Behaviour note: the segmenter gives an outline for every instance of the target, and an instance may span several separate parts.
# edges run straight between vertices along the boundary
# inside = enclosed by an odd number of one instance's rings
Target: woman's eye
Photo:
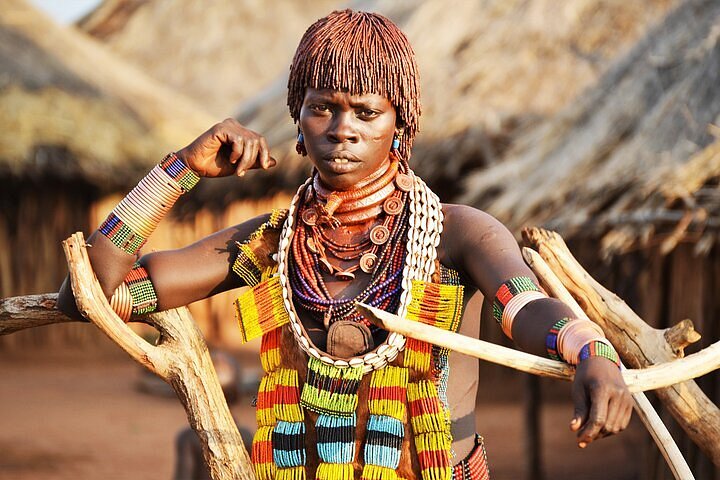
[[[369,109],[365,109],[360,111],[358,115],[363,118],[373,118],[377,116],[378,112]]]
[[[311,108],[314,111],[321,112],[325,112],[329,111],[329,107],[327,105],[321,104],[314,104],[316,105],[312,105]]]

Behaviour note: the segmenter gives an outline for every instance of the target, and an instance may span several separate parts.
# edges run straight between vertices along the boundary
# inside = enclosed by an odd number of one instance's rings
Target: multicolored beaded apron
[[[261,362],[265,372],[258,394],[256,415],[258,427],[253,443],[252,458],[258,480],[303,480],[309,477],[321,480],[352,480],[358,475],[365,480],[385,480],[418,478],[417,471],[423,480],[449,480],[453,478],[450,421],[446,392],[448,373],[448,350],[408,337],[404,352],[391,364],[365,375],[356,367],[341,368],[326,364],[301,352],[288,328],[289,319],[283,305],[279,280],[274,274],[277,267],[271,259],[271,252],[257,252],[272,243],[284,219],[283,211],[277,211],[239,250],[233,269],[251,288],[240,295],[235,303],[241,333],[245,342],[261,336]],[[462,314],[463,290],[456,272],[441,266],[434,282],[413,281],[407,318],[457,332]]]

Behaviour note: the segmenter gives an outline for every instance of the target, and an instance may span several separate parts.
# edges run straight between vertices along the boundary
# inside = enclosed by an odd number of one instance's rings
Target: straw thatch
[[[241,105],[237,114],[240,120],[266,136],[284,167],[268,174],[253,174],[253,183],[240,185],[231,181],[215,181],[196,197],[219,206],[230,197],[261,196],[270,191],[293,191],[308,173],[307,164],[293,152],[295,132],[285,105],[287,66],[300,35],[311,20],[340,5],[384,13],[398,23],[408,35],[416,51],[422,74],[424,114],[412,164],[448,200],[458,191],[458,178],[470,169],[496,162],[522,128],[556,112],[597,79],[613,58],[629,48],[676,0],[629,2],[621,0],[577,0],[569,3],[552,0],[491,0],[449,3],[441,0],[321,2],[288,20],[285,16],[296,8],[281,2],[266,2],[263,13],[248,13],[248,2],[213,2],[200,7],[189,1],[150,0],[145,2],[113,0],[103,13],[93,14],[80,25],[109,43],[111,48],[168,82],[208,105],[216,103],[222,111],[247,88],[254,91],[265,83],[266,87]],[[133,14],[123,15],[119,25],[110,25],[111,12],[139,5]],[[227,45],[249,45],[261,49],[231,48]],[[219,11],[230,20],[216,20]],[[234,29],[224,27],[230,23],[244,26]]]
[[[301,35],[310,23],[340,4],[340,0],[216,0],[199,2],[191,0],[106,0],[101,6],[79,22],[78,27],[102,41],[117,55],[137,65],[154,78],[193,98],[219,118],[232,115],[235,105],[256,93],[275,77],[287,69],[293,52]]]
[[[646,242],[658,231],[674,237],[664,248],[665,252],[681,239],[688,228],[703,238],[698,245],[699,250],[707,250],[714,240],[720,221],[718,199],[718,146],[714,145],[701,152],[718,135],[720,118],[720,2],[707,0],[693,0],[684,3],[605,75],[598,85],[553,119],[524,138],[503,163],[472,175],[466,182],[467,193],[462,200],[484,207],[514,229],[526,224],[545,225],[558,230],[567,237],[604,237],[605,254],[630,248],[638,238]],[[672,234],[673,225],[680,229]]]
[[[58,26],[21,0],[6,0],[0,13],[0,108],[3,114],[0,120],[0,174],[6,178],[51,178],[83,180],[102,189],[113,187],[127,187],[137,180],[137,173],[145,169],[170,149],[190,141],[209,124],[211,118],[198,107],[149,79],[140,72],[118,60],[80,33]]]

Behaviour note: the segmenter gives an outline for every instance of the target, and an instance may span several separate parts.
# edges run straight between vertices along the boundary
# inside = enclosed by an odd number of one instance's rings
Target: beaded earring
[[[400,146],[401,141],[403,134],[403,129],[397,129],[395,133],[392,144],[392,150],[397,152]]]
[[[304,144],[304,136],[302,132],[298,131],[297,141],[296,146],[296,152],[302,156],[306,156],[307,155],[307,151]]]

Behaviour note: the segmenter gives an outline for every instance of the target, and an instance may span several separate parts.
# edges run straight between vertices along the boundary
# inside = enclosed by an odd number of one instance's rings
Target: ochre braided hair
[[[298,123],[306,88],[342,90],[354,95],[371,93],[385,96],[394,106],[399,121],[398,125],[404,128],[398,151],[401,160],[408,161],[414,138],[417,132],[421,108],[419,98],[419,75],[414,53],[406,35],[391,21],[380,14],[348,10],[334,12],[311,25],[302,37],[291,64],[288,85],[288,104],[292,118]]]

